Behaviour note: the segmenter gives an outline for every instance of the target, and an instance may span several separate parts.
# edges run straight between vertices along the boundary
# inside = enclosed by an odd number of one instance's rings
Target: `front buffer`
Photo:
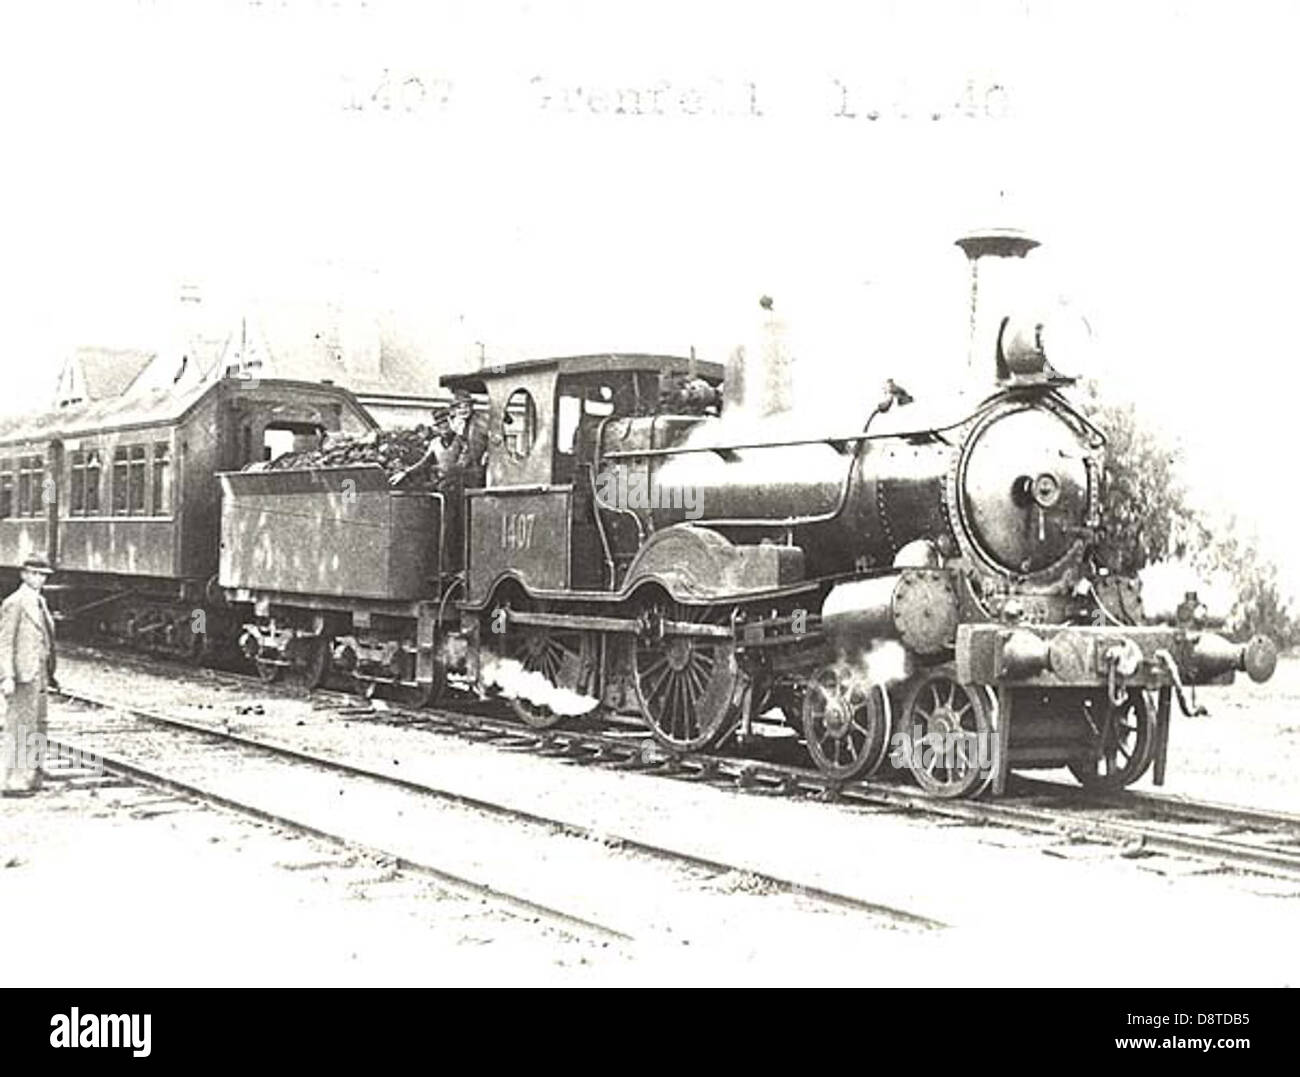
[[[993,755],[993,791],[1003,793],[1009,770],[1068,766],[1084,787],[1115,790],[1136,782],[1154,761],[1154,784],[1163,785],[1172,699],[1176,697],[1185,715],[1205,714],[1188,700],[1185,686],[1232,683],[1234,672],[1243,671],[1258,683],[1271,678],[1278,654],[1272,641],[1261,635],[1238,645],[1212,632],[1169,626],[1116,626],[963,624],[956,636],[956,677],[963,684],[986,686],[997,694],[996,746]],[[1153,709],[1147,693],[1156,696]]]

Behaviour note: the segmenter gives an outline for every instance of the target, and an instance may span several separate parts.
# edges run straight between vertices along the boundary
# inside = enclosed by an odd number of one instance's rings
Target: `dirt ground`
[[[0,800],[0,900],[9,929],[0,943],[0,986],[77,985],[81,986],[562,983],[583,982],[625,963],[627,956],[596,940],[578,939],[481,901],[445,891],[423,877],[399,871],[383,860],[136,787],[75,790],[54,782],[35,798]]]
[[[1169,759],[1165,790],[1194,797],[1300,813],[1300,655],[1283,656],[1272,679],[1260,686],[1239,674],[1233,686],[1202,689],[1197,698],[1210,712],[1206,718],[1185,718],[1175,710],[1171,731]],[[1151,788],[1150,775],[1135,788]]]
[[[998,959],[990,964],[987,939],[978,933],[920,933],[859,926],[848,935],[837,916],[787,932],[752,879],[723,877],[710,884],[734,894],[735,944],[725,957],[605,943],[573,936],[481,901],[452,894],[373,855],[347,850],[139,788],[73,789],[63,784],[29,800],[0,800],[0,905],[9,924],[29,925],[0,939],[0,985],[381,985],[782,983],[932,983],[1293,982],[1300,963],[1289,936],[1275,935],[1296,897],[1295,887],[1262,887],[1245,902],[1226,878],[1221,895],[1209,883],[1160,878],[1159,885],[1180,911],[1169,919],[1171,937],[1139,971],[1092,960],[1098,949],[1072,929],[1053,937],[1053,951],[1074,958],[1043,963],[1038,941],[1001,940]],[[1270,683],[1201,692],[1212,717],[1175,720],[1167,791],[1225,801],[1295,809],[1295,759],[1300,745],[1300,660],[1288,658]],[[99,672],[86,687],[116,696],[127,686],[138,704],[164,709],[185,694],[219,720],[254,721],[237,713],[241,689],[187,686],[183,676],[156,679],[127,669]],[[358,731],[303,699],[268,699],[265,719],[333,728],[355,746]],[[1077,894],[1086,879],[1095,881],[1100,911],[1112,893],[1102,873],[1116,867],[1109,852],[1081,847],[1071,854],[1100,857],[1096,869],[1084,863],[1060,888]],[[1031,849],[1017,869],[982,883],[1012,902],[1044,860]],[[436,737],[436,752],[469,762],[475,754],[501,761],[510,754]],[[1178,922],[1235,924],[1193,947],[1181,943]],[[985,837],[1014,849],[1018,835],[999,829]],[[787,839],[804,845],[809,835],[792,827]],[[622,774],[637,789],[656,779]],[[549,761],[528,757],[520,765],[549,768]],[[812,805],[790,805],[808,815]]]

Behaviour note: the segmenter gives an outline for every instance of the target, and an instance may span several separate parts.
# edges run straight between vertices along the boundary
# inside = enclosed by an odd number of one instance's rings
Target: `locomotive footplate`
[[[635,618],[622,618],[575,613],[553,613],[522,611],[508,609],[504,612],[509,623],[541,627],[635,634],[643,633],[647,627],[646,623]],[[659,619],[652,628],[660,635],[731,639],[735,631],[729,626]]]

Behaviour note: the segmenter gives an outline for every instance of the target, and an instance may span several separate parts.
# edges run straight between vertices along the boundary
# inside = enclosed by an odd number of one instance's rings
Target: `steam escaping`
[[[902,644],[896,641],[886,640],[872,645],[860,660],[869,681],[882,687],[905,679],[910,674],[908,653]]]
[[[599,699],[553,684],[542,672],[527,670],[518,660],[483,652],[480,661],[480,678],[484,688],[493,688],[507,698],[522,700],[536,707],[545,707],[557,715],[572,717],[590,713],[599,703]]]
[[[1235,602],[1234,588],[1228,576],[1220,572],[1207,573],[1198,571],[1185,561],[1167,560],[1151,564],[1138,571],[1141,588],[1143,608],[1148,619],[1154,621],[1173,621],[1176,617],[1178,608],[1189,592],[1195,592],[1199,603],[1206,608],[1206,619],[1210,622],[1222,622],[1228,618]]]
[[[850,694],[854,691],[868,692],[872,687],[886,688],[890,685],[906,679],[910,672],[910,662],[907,650],[901,643],[892,640],[876,641],[865,650],[850,654],[842,654],[834,667],[839,681]]]

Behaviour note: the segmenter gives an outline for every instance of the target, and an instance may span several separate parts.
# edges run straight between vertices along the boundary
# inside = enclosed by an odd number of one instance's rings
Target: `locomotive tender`
[[[46,413],[0,418],[0,563],[11,575],[31,553],[43,554],[61,573],[48,593],[62,622],[148,649],[199,658],[210,652],[237,623],[217,585],[221,495],[218,473],[265,459],[271,443],[318,437],[323,430],[361,434],[376,427],[373,419],[348,391],[328,384],[230,378],[177,390],[162,389],[64,407]]]
[[[64,575],[66,618],[109,610],[136,635],[158,631],[195,646],[179,621],[140,627],[139,601],[197,596],[268,679],[296,666],[317,684],[332,670],[425,704],[449,685],[502,693],[536,729],[598,713],[634,716],[670,751],[701,751],[791,726],[820,770],[845,781],[891,764],[936,797],[1002,792],[1010,769],[1068,766],[1083,784],[1118,789],[1154,768],[1163,783],[1172,704],[1188,685],[1230,682],[1238,669],[1267,680],[1277,655],[1266,638],[1235,645],[1186,615],[1176,623],[1146,623],[1136,581],[1111,577],[1093,561],[1101,530],[1104,435],[1068,402],[1037,322],[1022,324],[987,297],[971,316],[978,395],[931,408],[896,391],[865,411],[857,428],[828,430],[725,405],[720,416],[661,407],[665,386],[685,378],[718,386],[722,367],[681,357],[617,354],[528,361],[440,379],[485,401],[488,449],[483,485],[441,494],[392,490],[377,467],[238,473],[257,427],[186,467],[188,481],[202,483],[223,470],[218,579],[205,575],[219,555],[214,543],[179,536],[188,517],[177,509],[171,562],[131,561],[127,520],[77,547],[76,493],[48,508],[47,533],[0,531],[6,565],[46,545]],[[341,389],[269,381],[249,390],[223,381],[211,399],[303,429],[365,425],[365,415]],[[1034,243],[1013,233],[991,232],[964,239],[977,289],[992,290],[988,259],[1021,259]],[[48,472],[70,484],[69,428]],[[192,404],[167,414],[173,454]],[[213,521],[213,502],[195,495],[195,520]]]

